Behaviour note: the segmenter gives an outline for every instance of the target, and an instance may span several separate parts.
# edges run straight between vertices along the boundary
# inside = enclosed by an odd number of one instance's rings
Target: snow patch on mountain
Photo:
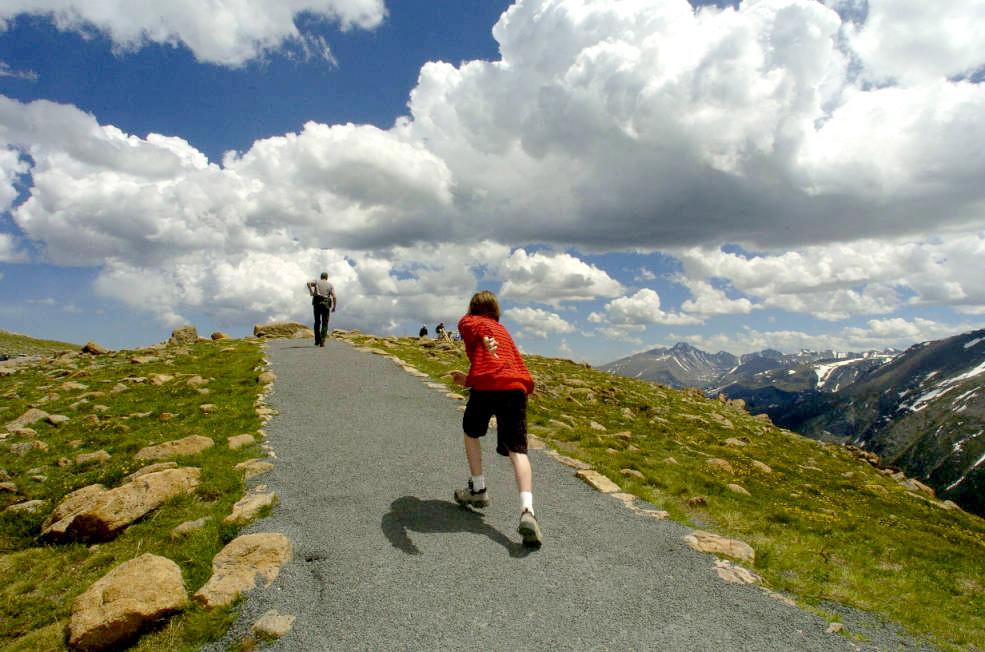
[[[913,403],[908,406],[900,406],[915,412],[922,410],[925,407],[933,400],[941,396],[954,389],[957,384],[981,374],[985,373],[985,362],[983,362],[966,372],[938,382],[931,390],[926,392],[917,398]],[[925,377],[925,381],[939,374],[936,371],[929,374]]]

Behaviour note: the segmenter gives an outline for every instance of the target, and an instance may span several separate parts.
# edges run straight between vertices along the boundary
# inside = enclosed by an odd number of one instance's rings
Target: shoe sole
[[[453,496],[459,505],[477,508],[484,508],[489,506],[491,502],[488,498],[483,501],[473,501],[460,499],[458,495]]]
[[[542,536],[539,527],[536,523],[521,523],[517,530],[522,537],[524,546],[533,547],[538,547],[542,545]]]

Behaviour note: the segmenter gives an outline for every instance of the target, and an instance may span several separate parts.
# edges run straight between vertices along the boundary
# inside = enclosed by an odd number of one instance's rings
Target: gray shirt
[[[309,283],[309,289],[313,296],[318,296],[326,298],[334,295],[334,287],[328,280],[322,279],[318,279]]]

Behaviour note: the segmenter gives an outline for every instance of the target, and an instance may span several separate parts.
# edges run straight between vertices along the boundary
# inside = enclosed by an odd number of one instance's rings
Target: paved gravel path
[[[612,498],[596,493],[542,451],[532,451],[535,505],[546,541],[534,552],[521,547],[516,530],[520,507],[508,460],[496,456],[489,440],[484,443],[487,481],[493,502],[482,514],[458,507],[452,500],[453,488],[463,485],[467,474],[461,440],[461,405],[380,356],[369,355],[335,340],[320,349],[299,341],[271,342],[268,356],[278,377],[270,401],[280,412],[268,425],[269,441],[277,455],[274,471],[256,479],[276,491],[281,502],[270,517],[249,527],[247,531],[284,532],[294,542],[294,557],[270,588],[251,593],[225,643],[240,638],[268,608],[298,616],[292,632],[272,646],[288,650],[491,649],[811,650],[894,649],[908,646],[888,629],[870,625],[865,645],[825,632],[828,623],[814,614],[782,604],[755,587],[725,584],[715,573],[712,556],[695,553],[681,541],[688,528],[632,513]]]

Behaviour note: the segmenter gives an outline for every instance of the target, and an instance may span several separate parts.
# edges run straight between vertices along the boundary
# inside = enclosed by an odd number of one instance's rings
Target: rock
[[[584,470],[593,469],[592,465],[576,459],[563,455],[552,450],[548,450],[548,454],[558,462],[568,467],[580,470]]]
[[[8,493],[17,494],[17,487],[15,483],[11,482],[0,482],[0,493]]]
[[[632,410],[628,407],[624,407],[621,412],[621,415],[628,420],[632,420],[636,418],[636,417]]]
[[[148,465],[125,477],[122,482],[130,482],[144,475],[178,467],[176,462],[162,462]]]
[[[203,587],[194,595],[194,600],[207,609],[231,604],[243,594],[256,586],[258,578],[262,578],[268,586],[278,575],[282,565],[290,560],[292,552],[290,541],[281,533],[257,533],[240,536],[232,541],[215,556],[212,563],[213,574]]]
[[[68,416],[56,414],[50,414],[46,420],[51,424],[57,427],[65,423],[70,420]]]
[[[144,356],[135,356],[131,358],[130,362],[133,364],[148,364],[160,361],[160,357],[149,355]]]
[[[89,650],[119,649],[145,626],[187,607],[189,602],[184,586],[181,570],[175,562],[163,557],[146,553],[116,567],[99,580],[73,602],[69,630],[69,646],[74,649]]]
[[[300,323],[292,322],[275,322],[262,325],[255,325],[253,331],[254,337],[265,338],[287,338],[291,339],[300,338],[314,338],[314,332],[309,328]]]
[[[167,344],[174,345],[179,345],[194,344],[199,340],[196,328],[191,325],[186,325],[173,330],[170,338]]]
[[[916,479],[908,478],[901,482],[902,486],[912,491],[923,494],[931,498],[935,497],[934,489]]]
[[[727,404],[737,410],[744,410],[746,406],[746,402],[742,399],[734,399],[727,401]]]
[[[762,413],[755,415],[755,419],[766,422],[768,424],[772,424],[772,422],[768,414],[766,413]]]
[[[154,460],[193,455],[212,447],[215,443],[211,438],[198,435],[194,435],[177,440],[174,440],[143,448],[135,454],[134,459],[139,460]]]
[[[272,492],[268,492],[260,490],[254,490],[247,493],[233,506],[232,513],[225,518],[223,522],[229,524],[245,524],[255,519],[263,509],[274,506],[276,499],[276,494]]]
[[[276,374],[270,371],[265,371],[260,373],[258,377],[258,382],[264,385],[272,383],[276,380],[277,377]]]
[[[111,459],[111,455],[106,450],[100,450],[90,453],[85,453],[77,455],[74,462],[79,465],[103,464]]]
[[[149,382],[153,385],[158,386],[164,385],[174,379],[174,375],[153,373],[148,375]]]
[[[15,455],[23,457],[36,450],[43,451],[48,451],[48,444],[39,440],[33,439],[28,441],[12,444],[10,446],[10,452]]]
[[[178,539],[184,537],[193,532],[203,529],[205,525],[208,521],[208,517],[203,517],[196,520],[183,522],[171,530],[170,534],[172,539]]]
[[[876,494],[885,496],[889,493],[887,488],[881,485],[877,484],[865,484],[864,488],[871,492]]]
[[[617,438],[627,441],[631,440],[633,436],[632,432],[628,431],[621,431],[610,436]]]
[[[549,421],[550,424],[554,426],[568,430],[572,430],[572,426],[566,423],[556,419],[551,418]]]
[[[84,441],[80,439],[74,439],[67,442],[67,446],[71,449],[76,449],[84,445]]]
[[[621,452],[620,451],[611,447],[606,449],[606,453],[610,455],[617,455]]]
[[[19,417],[13,421],[7,423],[5,427],[8,432],[12,431],[16,429],[32,425],[49,417],[48,413],[42,410],[35,408],[30,408]]]
[[[275,610],[271,609],[265,613],[261,617],[251,628],[253,635],[262,639],[273,639],[280,638],[290,632],[297,617],[291,615],[281,614]]]
[[[696,497],[689,498],[687,502],[690,507],[699,507],[707,505],[707,501],[706,497],[702,496],[696,496]]]
[[[727,461],[723,459],[717,458],[711,458],[706,460],[706,463],[711,467],[725,471],[731,474],[735,472],[731,464]]]
[[[177,416],[173,413],[167,412],[161,412],[158,417],[159,421],[166,422]]]
[[[755,553],[751,546],[739,540],[730,539],[711,533],[703,531],[696,531],[684,537],[684,541],[692,548],[698,551],[726,555],[748,563],[755,562]]]
[[[759,575],[741,566],[737,565],[730,561],[721,559],[717,559],[715,562],[716,571],[720,578],[729,583],[742,584],[759,584],[763,581]]]
[[[620,487],[605,476],[593,470],[587,469],[583,469],[576,472],[576,476],[581,479],[594,489],[603,493],[609,493],[620,492]]]
[[[90,414],[83,417],[81,423],[87,426],[93,426],[98,425],[100,421],[98,416],[94,414]]]
[[[214,341],[229,339],[229,337],[226,333],[219,331],[211,333],[210,338]]]
[[[27,439],[34,438],[37,436],[37,432],[34,429],[26,427],[18,427],[20,428],[15,428],[9,431],[11,435]]]
[[[273,464],[259,459],[250,459],[235,465],[236,470],[244,471],[246,480],[266,473],[273,469]]]
[[[227,443],[230,450],[238,450],[238,449],[249,445],[256,442],[252,434],[241,434],[239,435],[228,438]]]
[[[214,412],[218,407],[214,404],[202,404],[198,407],[203,414],[210,414]]]
[[[640,471],[633,469],[628,468],[624,468],[620,471],[623,476],[631,476],[641,480],[645,480],[645,476]]]
[[[106,354],[110,351],[98,343],[93,341],[89,341],[82,347],[81,352],[90,354],[95,355],[102,355]]]
[[[5,510],[6,512],[15,513],[37,513],[45,505],[45,501],[41,500],[30,500],[8,506]]]
[[[666,458],[664,462],[675,465],[679,465],[679,463],[675,458],[671,456]]]
[[[116,383],[114,387],[110,389],[110,394],[116,394],[124,392],[130,389],[125,385],[121,383]]]
[[[99,485],[91,485],[70,494],[54,511],[42,529],[42,536],[55,540],[67,537],[82,539],[105,540],[111,538],[124,528],[170,499],[193,490],[199,483],[200,469],[191,467],[159,471],[144,475],[107,492]]]
[[[768,465],[760,461],[756,460],[752,460],[750,463],[753,467],[762,472],[767,473],[772,473],[772,468]]]
[[[188,378],[185,384],[190,387],[200,387],[206,385],[210,382],[209,380],[204,378],[199,375],[195,375]]]
[[[747,496],[752,495],[745,488],[737,484],[731,483],[726,486],[732,492]]]
[[[747,443],[737,438],[732,437],[725,440],[725,445],[733,447],[743,447],[747,445]]]
[[[606,431],[607,428],[593,420],[589,422],[589,427],[593,430],[602,431]]]
[[[82,391],[88,389],[87,385],[74,381],[67,381],[61,385],[61,389],[65,391]]]
[[[842,633],[845,629],[843,624],[839,622],[833,622],[829,624],[825,633],[832,634]]]

